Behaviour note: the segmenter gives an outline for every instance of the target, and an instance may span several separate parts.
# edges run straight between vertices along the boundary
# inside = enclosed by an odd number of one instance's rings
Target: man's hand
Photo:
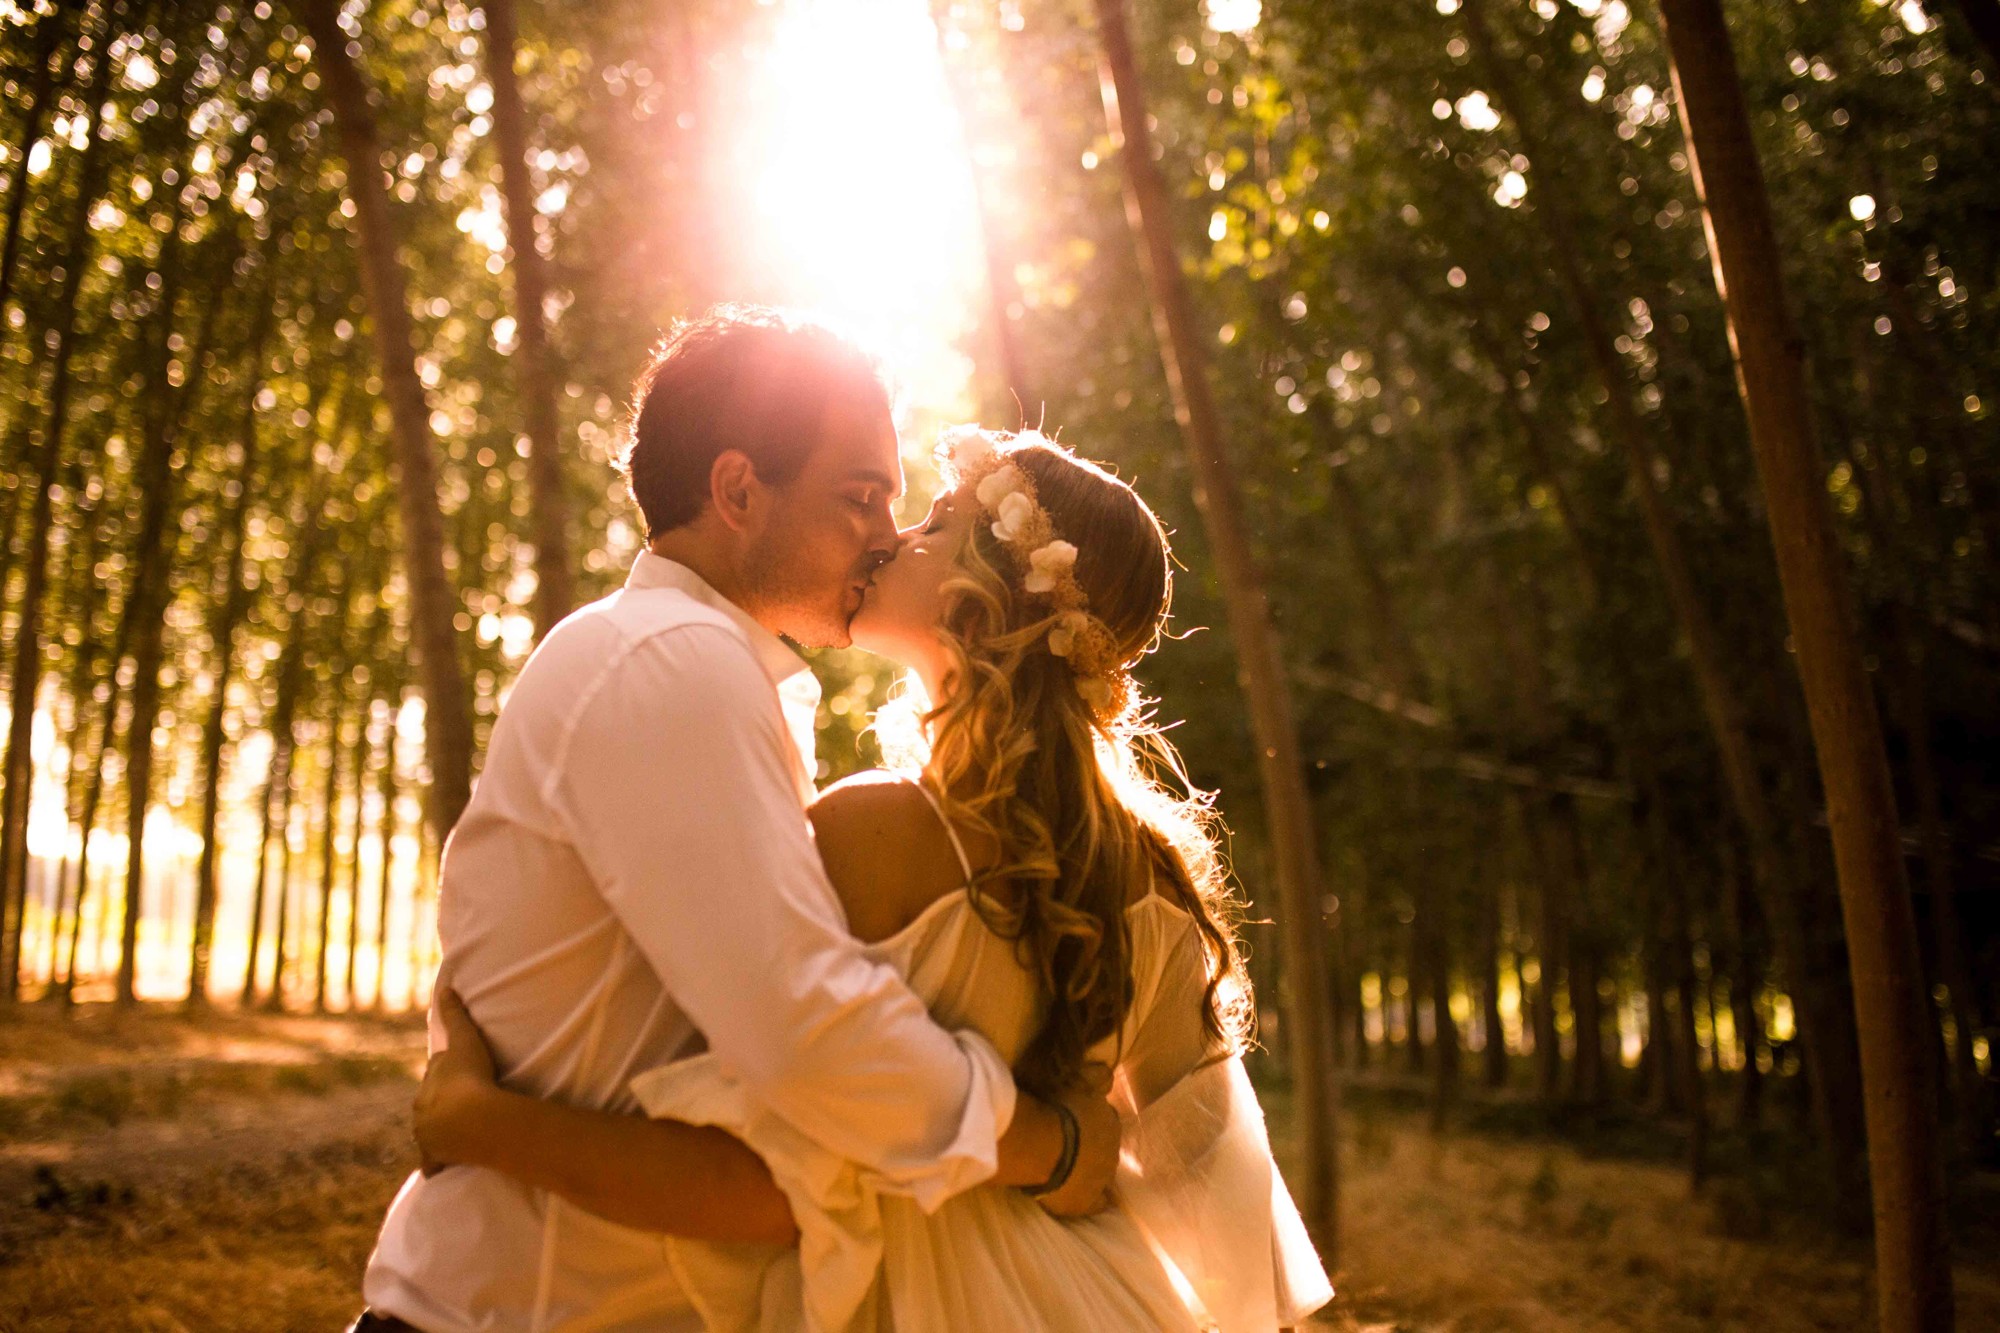
[[[1109,1204],[1109,1191],[1120,1158],[1121,1128],[1117,1113],[1106,1098],[1093,1090],[1081,1090],[1063,1095],[1062,1102],[1077,1119],[1080,1137],[1076,1161],[1069,1178],[1061,1187],[1037,1198],[1049,1213],[1064,1217],[1086,1216],[1102,1210]]]
[[[437,993],[435,1004],[447,1037],[447,1046],[431,1055],[413,1107],[414,1132],[420,1150],[423,1174],[429,1176],[449,1165],[467,1162],[469,1145],[477,1140],[477,1111],[484,1098],[497,1088],[496,1066],[483,1035],[454,991],[446,988]]]

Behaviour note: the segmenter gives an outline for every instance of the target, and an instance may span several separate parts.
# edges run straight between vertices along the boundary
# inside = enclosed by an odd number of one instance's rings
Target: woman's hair
[[[1049,1094],[1076,1083],[1092,1046],[1121,1030],[1134,998],[1126,909],[1149,882],[1195,919],[1208,970],[1204,1024],[1219,1047],[1239,1050],[1249,1039],[1253,1008],[1236,931],[1238,912],[1217,845],[1209,795],[1192,789],[1174,751],[1140,706],[1138,691],[1119,681],[1123,710],[1111,718],[1085,700],[1069,660],[1049,651],[1053,609],[1023,589],[1024,570],[977,513],[946,592],[943,628],[953,662],[942,697],[923,718],[930,748],[925,769],[955,821],[996,841],[1001,855],[971,886],[971,901],[993,930],[1014,941],[1048,997],[1044,1020],[1015,1071],[1026,1088]],[[1038,439],[1009,448],[1007,459],[1027,474],[1057,536],[1076,547],[1075,578],[1116,648],[1114,670],[1121,678],[1159,639],[1171,599],[1170,557],[1163,526],[1128,484],[1062,448]]]

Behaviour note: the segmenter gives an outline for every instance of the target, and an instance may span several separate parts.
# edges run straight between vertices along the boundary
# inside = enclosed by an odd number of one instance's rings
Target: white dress
[[[908,1197],[879,1191],[869,1173],[819,1147],[756,1104],[711,1055],[698,1056],[641,1074],[630,1086],[651,1116],[726,1127],[760,1153],[791,1202],[802,1233],[798,1249],[667,1240],[667,1256],[711,1333],[1027,1333],[1136,1333],[1140,1330],[1264,1333],[1295,1324],[1332,1297],[1331,1288],[1270,1153],[1262,1113],[1239,1059],[1214,1060],[1202,1020],[1206,975],[1196,924],[1184,910],[1154,893],[1128,908],[1135,993],[1114,1078],[1113,1100],[1126,1124],[1113,1207],[1092,1218],[1060,1221],[1017,1189],[981,1185],[949,1199],[928,1216]],[[976,1029],[1013,1063],[1037,1031],[1041,1010],[1035,980],[1018,962],[1014,945],[990,931],[960,887],[870,951],[903,973],[943,1027]],[[946,823],[969,880],[970,863]]]

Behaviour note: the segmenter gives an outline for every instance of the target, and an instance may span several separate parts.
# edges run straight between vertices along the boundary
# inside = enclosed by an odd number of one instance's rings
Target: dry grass
[[[1429,1134],[1424,1115],[1362,1100],[1348,1114],[1342,1262],[1334,1321],[1338,1327],[1430,1333],[1610,1333],[1616,1331],[1786,1333],[1874,1328],[1869,1241],[1843,1234],[1806,1197],[1815,1191],[1770,1163],[1744,1173],[1718,1176],[1693,1195],[1680,1165],[1621,1156],[1593,1156],[1555,1138],[1504,1134]],[[1961,1238],[1956,1278],[1961,1330],[2000,1329],[2000,1257],[1989,1226]],[[2000,1180],[1966,1183],[1963,1211],[1993,1216],[2000,1201]]]
[[[88,1009],[72,1022],[33,1010],[0,1028],[0,1333],[88,1330],[335,1330],[357,1310],[359,1275],[386,1204],[412,1164],[405,1113],[423,1036],[415,1023],[215,1016],[193,1021],[160,1011],[121,1016]],[[1783,1173],[1724,1177],[1695,1199],[1672,1164],[1587,1154],[1555,1138],[1489,1132],[1430,1137],[1417,1113],[1356,1097],[1346,1118],[1345,1252],[1329,1326],[1352,1333],[1582,1333],[1600,1330],[1741,1330],[1762,1333],[1863,1329],[1870,1325],[1869,1251],[1786,1198]],[[1961,1238],[1960,1328],[2000,1330],[2000,1246],[1991,1230]],[[1972,1213],[2000,1214],[2000,1183],[1968,1185]],[[1283,1131],[1283,1096],[1272,1098],[1273,1124]]]

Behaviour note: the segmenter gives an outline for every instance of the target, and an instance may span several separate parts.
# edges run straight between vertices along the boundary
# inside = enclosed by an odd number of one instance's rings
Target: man
[[[496,727],[482,779],[444,854],[441,921],[446,974],[490,1039],[511,1088],[574,1105],[631,1111],[630,1076],[705,1043],[777,1113],[832,1150],[866,1165],[929,1207],[980,1181],[1056,1186],[1051,1208],[1087,1207],[1116,1167],[1116,1117],[1084,1096],[1057,1107],[1017,1093],[1007,1068],[979,1036],[943,1032],[892,970],[869,961],[849,935],[806,824],[817,682],[779,635],[807,645],[843,646],[874,570],[894,556],[902,469],[887,395],[869,359],[825,328],[767,310],[725,307],[675,332],[639,381],[627,472],[650,537],[623,590],[557,625],[523,670]],[[489,1171],[460,1167],[408,1180],[392,1206],[366,1274],[364,1329],[699,1329],[654,1237],[615,1225]],[[681,1162],[606,1163],[607,1170],[648,1172],[664,1191],[698,1192],[709,1178]]]

